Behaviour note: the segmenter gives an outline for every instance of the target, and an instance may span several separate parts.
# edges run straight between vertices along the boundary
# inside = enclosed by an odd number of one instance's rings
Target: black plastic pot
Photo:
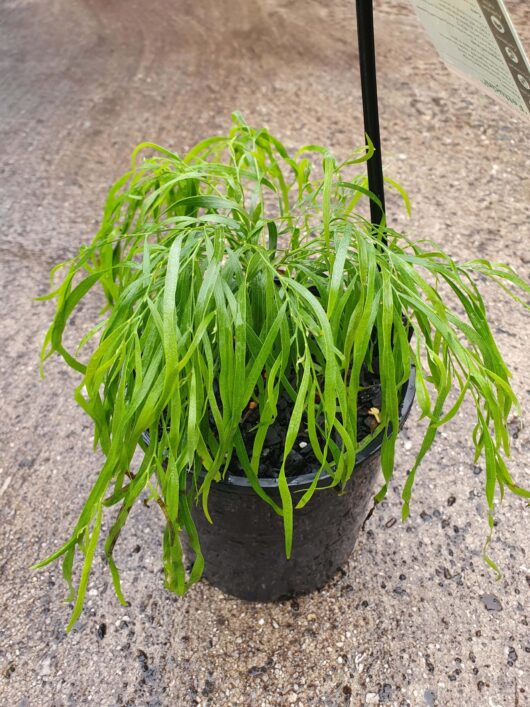
[[[325,585],[350,556],[373,499],[378,474],[382,439],[381,435],[359,454],[355,470],[343,493],[339,495],[336,489],[317,490],[305,507],[295,512],[292,557],[288,561],[285,556],[283,521],[272,508],[256,495],[246,478],[231,475],[221,482],[213,483],[209,492],[208,505],[213,525],[206,520],[201,507],[192,507],[192,514],[198,531],[205,562],[204,577],[212,584],[227,593],[246,600],[257,601],[271,601],[316,590]],[[413,404],[415,375],[414,370],[407,384],[400,410],[400,430],[405,422]],[[289,485],[294,499],[308,488],[314,476],[308,474],[288,479]],[[271,497],[281,503],[276,479],[262,479],[261,483]],[[319,480],[319,487],[329,486],[330,478],[326,475]]]

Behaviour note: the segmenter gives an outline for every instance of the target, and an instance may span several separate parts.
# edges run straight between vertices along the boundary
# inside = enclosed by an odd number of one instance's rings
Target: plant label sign
[[[511,21],[503,0],[412,0],[418,16],[441,57],[448,67],[480,87],[485,92],[508,105],[513,109],[530,120],[530,64]]]

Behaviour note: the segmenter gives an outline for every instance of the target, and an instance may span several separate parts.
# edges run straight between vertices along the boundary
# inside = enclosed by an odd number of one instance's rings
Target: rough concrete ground
[[[349,564],[324,591],[295,601],[270,605],[246,604],[201,583],[180,600],[162,588],[160,553],[162,521],[154,508],[134,512],[118,554],[130,608],[118,606],[104,565],[98,561],[91,579],[87,608],[71,636],[63,632],[69,612],[59,566],[33,574],[27,568],[66,538],[98,467],[88,422],[71,398],[75,376],[56,361],[49,362],[44,383],[38,377],[37,354],[52,308],[31,298],[46,291],[50,265],[73,254],[95,229],[106,188],[127,167],[130,148],[145,138],[182,151],[199,138],[228,128],[230,111],[240,109],[253,124],[266,124],[294,147],[311,141],[329,144],[341,155],[362,141],[352,2],[257,0],[154,1],[4,0],[1,9],[0,59],[2,348],[0,670],[0,705],[366,705],[524,705],[530,703],[529,555],[530,515],[521,500],[509,497],[500,508],[492,553],[504,571],[499,583],[481,561],[481,548],[486,531],[483,465],[474,466],[470,451],[470,422],[464,413],[443,433],[418,474],[412,519],[400,524],[400,488],[420,436],[416,419],[412,417],[400,442],[397,472],[389,497],[372,516]],[[482,256],[509,261],[529,278],[530,135],[527,125],[444,69],[405,2],[379,0],[376,12],[385,171],[408,188],[415,209],[410,222],[391,201],[390,220],[415,235],[433,237],[458,257]],[[491,318],[523,404],[522,429],[513,422],[514,452],[511,467],[520,482],[530,486],[530,434],[524,426],[530,407],[529,316],[495,292],[487,292]],[[530,45],[530,10],[526,1],[506,0],[528,49]],[[99,302],[94,298],[85,313],[95,312]],[[87,326],[79,317],[77,334]]]

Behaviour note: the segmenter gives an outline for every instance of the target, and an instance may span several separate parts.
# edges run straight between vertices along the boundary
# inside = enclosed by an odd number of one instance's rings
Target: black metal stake
[[[367,166],[369,189],[380,201],[381,207],[374,201],[370,199],[370,206],[371,220],[374,225],[381,225],[385,212],[384,184],[379,124],[375,50],[373,11],[373,5],[372,0],[356,0],[357,26],[363,110],[365,132],[372,142],[375,149],[373,156],[368,161]]]

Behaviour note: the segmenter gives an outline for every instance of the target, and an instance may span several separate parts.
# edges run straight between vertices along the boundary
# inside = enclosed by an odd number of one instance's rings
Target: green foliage
[[[516,399],[509,382],[509,372],[493,339],[475,275],[496,283],[517,299],[515,292],[529,293],[530,289],[509,267],[479,260],[459,265],[434,245],[414,243],[389,228],[371,226],[357,211],[358,202],[368,196],[365,180],[353,171],[372,154],[367,148],[339,165],[326,149],[309,145],[290,157],[285,147],[265,130],[253,130],[237,115],[228,137],[213,137],[197,145],[183,158],[156,145],[142,144],[133,152],[132,167],[110,190],[101,226],[94,240],[65,265],[64,280],[49,296],[56,301],[56,312],[43,346],[43,361],[56,351],[82,376],[74,398],[94,421],[95,440],[106,458],[68,542],[41,565],[64,555],[64,576],[72,588],[73,557],[78,550],[85,556],[70,628],[80,613],[104,508],[118,507],[104,545],[117,594],[125,602],[112,552],[132,507],[146,489],[164,513],[163,559],[166,587],[180,595],[202,575],[203,560],[189,505],[200,502],[207,517],[209,489],[225,474],[235,454],[257,494],[284,518],[286,553],[290,556],[295,508],[307,503],[315,487],[298,500],[291,496],[285,472],[286,461],[305,415],[312,449],[331,485],[343,487],[353,473],[358,452],[384,430],[381,459],[385,483],[377,498],[383,498],[393,471],[401,391],[415,365],[417,401],[429,426],[403,491],[403,517],[407,517],[416,470],[441,426],[454,417],[466,395],[472,398],[477,413],[473,441],[477,459],[483,453],[486,465],[486,495],[491,521],[496,487],[529,497],[510,477],[503,458],[510,453],[506,421]],[[279,479],[281,506],[259,484],[258,469],[266,434],[276,417],[279,394],[286,392],[293,402]],[[369,438],[357,439],[357,406],[362,368],[377,365],[383,392],[379,426]],[[73,354],[62,343],[65,327],[76,308],[95,286],[103,290],[108,305]],[[251,400],[259,407],[259,419],[251,456],[247,455],[238,424]],[[186,577],[179,537],[184,528],[197,555],[191,573]],[[456,309],[439,293],[441,282],[455,294]],[[144,455],[136,473],[130,467],[139,445]],[[94,350],[83,363],[79,355],[87,345]]]

